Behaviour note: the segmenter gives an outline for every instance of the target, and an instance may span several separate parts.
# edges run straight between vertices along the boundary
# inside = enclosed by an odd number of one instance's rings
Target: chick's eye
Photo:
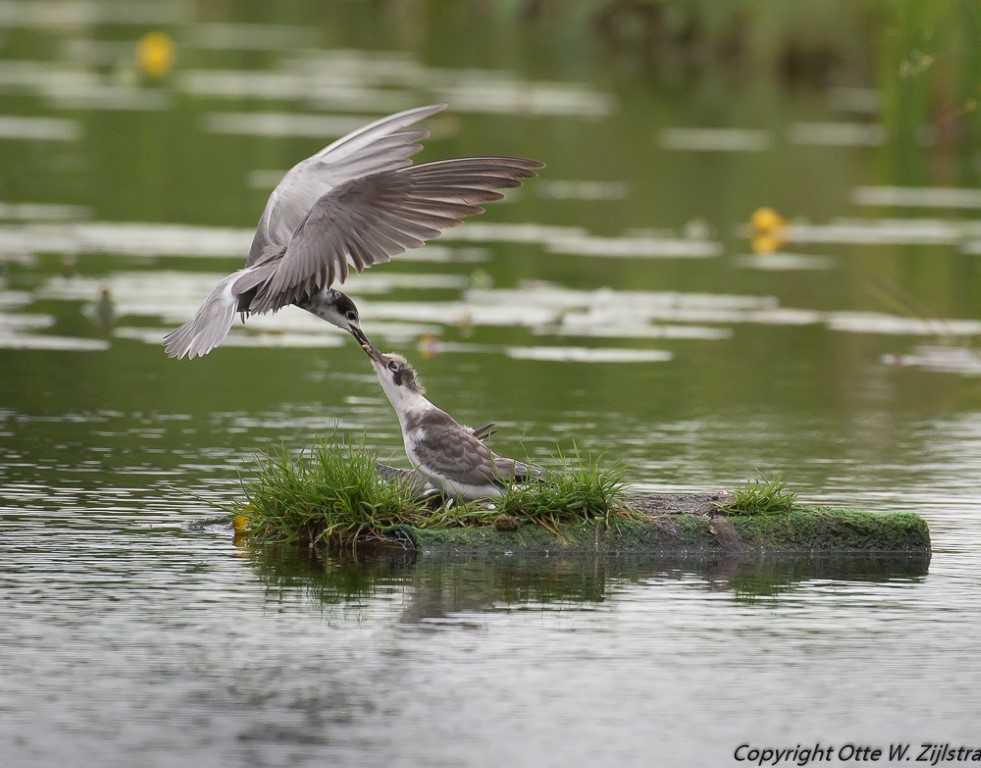
[[[395,371],[398,369],[398,364],[394,361],[390,361],[392,362],[389,362],[388,366],[390,370]]]

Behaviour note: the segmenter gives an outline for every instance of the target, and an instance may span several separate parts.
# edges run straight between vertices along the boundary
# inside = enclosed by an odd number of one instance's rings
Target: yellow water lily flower
[[[751,216],[750,222],[754,235],[772,234],[774,230],[785,228],[788,222],[777,213],[773,208],[766,207],[756,209]]]
[[[160,78],[166,76],[172,68],[175,60],[175,48],[172,38],[164,32],[152,32],[143,36],[140,40],[137,47],[137,61],[140,71],[147,76],[154,78]]]
[[[754,211],[750,218],[751,236],[751,247],[756,254],[767,254],[776,251],[785,241],[787,221],[778,214],[773,208],[763,207]]]

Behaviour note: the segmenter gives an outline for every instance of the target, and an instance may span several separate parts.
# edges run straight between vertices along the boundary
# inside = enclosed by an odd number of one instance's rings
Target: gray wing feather
[[[332,189],[352,179],[404,167],[410,164],[410,158],[422,149],[418,142],[430,135],[425,130],[401,131],[406,127],[445,109],[446,104],[437,104],[401,112],[375,121],[339,139],[289,170],[271,194],[258,224],[246,266],[256,263],[264,249],[270,246],[286,246],[312,206]]]
[[[377,462],[375,466],[377,474],[382,478],[390,482],[400,484],[411,493],[418,497],[422,497],[428,492],[435,490],[434,486],[429,482],[426,476],[415,470],[407,470],[390,466]]]
[[[500,477],[493,461],[494,455],[483,443],[470,432],[460,426],[459,430],[428,432],[424,439],[416,443],[415,450],[420,463],[434,473],[461,483],[480,485],[490,482],[498,482]]]
[[[259,312],[277,308],[302,299],[332,284],[346,280],[350,263],[358,273],[375,264],[387,262],[393,256],[420,245],[469,216],[484,212],[480,204],[500,199],[503,195],[497,190],[519,186],[525,178],[533,178],[541,163],[520,158],[500,157],[470,157],[410,166],[349,181],[320,198],[297,229],[270,281],[260,288],[253,303],[253,310]]]
[[[544,473],[540,468],[533,466],[508,458],[499,456],[495,454],[494,459],[497,469],[501,476],[516,482],[523,482],[533,479],[543,477]]]
[[[489,483],[504,485],[513,481],[520,482],[543,474],[540,469],[493,453],[475,432],[458,424],[448,414],[430,414],[427,419],[430,429],[426,429],[424,438],[415,444],[416,457],[424,467],[437,474],[465,484],[478,485]]]

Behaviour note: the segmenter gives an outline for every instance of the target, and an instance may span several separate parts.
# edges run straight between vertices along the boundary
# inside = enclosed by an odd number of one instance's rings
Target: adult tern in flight
[[[405,128],[446,108],[444,103],[405,111],[377,120],[343,137],[291,168],[271,193],[260,220],[244,267],[221,280],[188,323],[164,336],[165,352],[174,358],[203,356],[219,345],[227,335],[236,315],[262,314],[294,304],[353,334],[360,344],[364,340],[358,310],[351,299],[331,285],[345,282],[351,266],[358,272],[426,242],[469,216],[484,212],[480,204],[503,198],[502,189],[519,186],[544,164],[516,157],[466,157],[412,165],[410,158],[422,149],[419,142],[429,136],[426,130]]]

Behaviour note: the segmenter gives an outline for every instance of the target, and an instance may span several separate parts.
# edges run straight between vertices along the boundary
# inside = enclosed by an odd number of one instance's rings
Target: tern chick
[[[543,477],[542,469],[495,454],[483,442],[487,428],[473,430],[460,424],[428,400],[415,369],[399,354],[381,354],[364,339],[362,346],[372,362],[383,389],[398,416],[407,455],[415,469],[446,495],[460,501],[500,497],[508,484]]]

